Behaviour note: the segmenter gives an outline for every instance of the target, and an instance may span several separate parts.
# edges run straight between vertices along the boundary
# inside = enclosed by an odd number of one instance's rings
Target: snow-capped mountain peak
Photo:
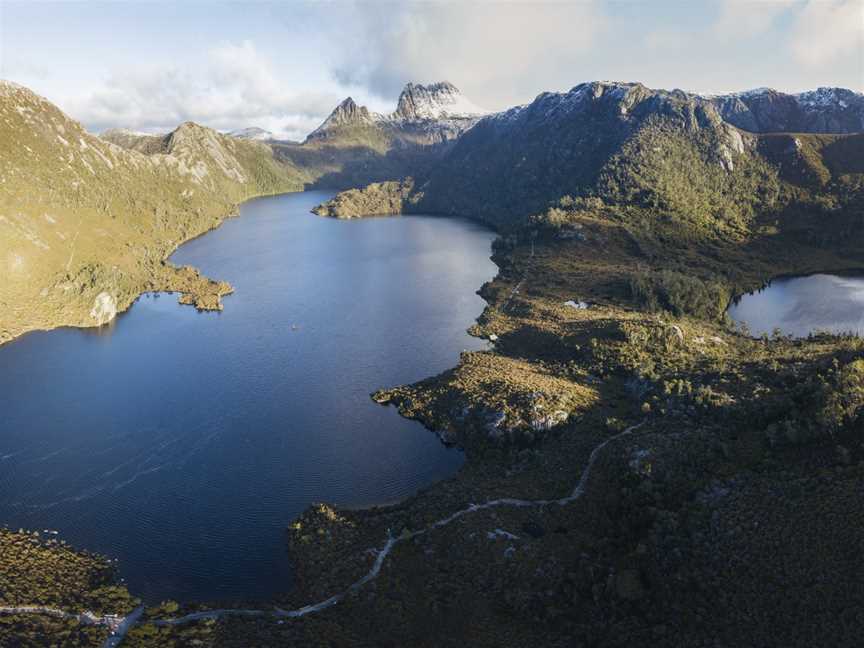
[[[266,141],[275,139],[273,133],[264,129],[257,127],[246,127],[248,128],[239,129],[228,132],[227,135],[234,138],[258,141]]]
[[[472,126],[488,112],[466,99],[456,87],[446,81],[427,85],[408,83],[400,94],[396,110],[388,114],[371,113],[366,107],[360,106],[350,97],[339,104],[321,125],[308,136],[307,140],[330,140],[346,132],[346,128],[372,126],[387,132],[391,136],[413,143],[434,143],[453,139]]]
[[[446,81],[427,85],[408,83],[400,94],[396,110],[391,118],[411,121],[431,119],[439,119],[476,117],[489,113],[469,100],[452,84]]]

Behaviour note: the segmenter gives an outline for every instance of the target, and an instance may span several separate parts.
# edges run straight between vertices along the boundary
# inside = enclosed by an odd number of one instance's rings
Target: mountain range
[[[86,326],[103,323],[107,315],[127,308],[142,291],[158,289],[180,290],[198,295],[197,304],[215,306],[226,287],[162,263],[177,245],[215,226],[234,211],[238,202],[254,195],[302,189],[306,176],[290,165],[276,161],[268,145],[231,138],[189,122],[163,137],[116,131],[101,138],[91,134],[49,102],[24,87],[0,81],[0,264],[5,272],[0,291],[0,343],[30,330],[66,325]]]
[[[863,625],[860,566],[864,407],[864,363],[861,338],[817,334],[798,339],[732,328],[726,314],[730,301],[776,277],[864,268],[864,139],[860,93],[828,88],[792,95],[764,89],[717,96],[653,89],[638,83],[588,82],[564,92],[544,92],[527,105],[481,116],[450,84],[407,85],[393,113],[379,116],[347,98],[303,143],[255,141],[257,130],[226,135],[187,121],[163,136],[113,130],[96,138],[42,97],[4,81],[0,92],[0,343],[33,329],[104,325],[145,291],[178,291],[183,302],[215,310],[231,287],[165,261],[177,245],[218,225],[248,197],[315,187],[346,189],[315,211],[338,218],[405,213],[467,216],[497,230],[491,253],[499,274],[478,291],[488,305],[469,331],[489,342],[483,350],[463,351],[456,366],[419,383],[377,391],[372,398],[436,430],[444,441],[465,448],[466,465],[455,476],[398,504],[357,511],[315,504],[286,530],[295,576],[290,594],[256,608],[203,612],[207,604],[166,602],[129,615],[127,640],[141,646],[469,645],[476,646],[857,646]],[[109,600],[103,612],[129,614],[131,596],[106,578],[45,578],[58,568],[35,549],[68,551],[21,530],[17,535],[28,565],[23,577],[6,568],[8,605],[53,603],[58,588],[69,611],[40,614],[60,629],[45,633],[28,609],[0,624],[0,645],[19,645],[22,628],[73,645],[96,645],[83,625],[93,600]],[[823,294],[803,306],[819,310]]]
[[[566,93],[542,93],[530,104],[486,116],[464,132],[426,172],[413,177],[413,194],[401,202],[407,210],[465,215],[481,219],[498,229],[522,222],[564,197],[596,200],[608,207],[649,207],[662,209],[676,218],[688,219],[721,237],[743,233],[754,213],[794,186],[818,193],[836,190],[849,200],[855,192],[864,156],[861,115],[864,97],[850,91],[826,89],[791,96],[768,90],[709,98],[681,91],[652,90],[639,83],[593,82],[578,85]],[[344,197],[338,197],[324,212],[353,211]],[[737,124],[752,122],[759,128],[751,131]],[[793,133],[781,132],[787,123],[797,127]]]
[[[454,86],[447,81],[428,85],[408,83],[400,94],[395,112],[388,114],[380,114],[369,111],[366,107],[358,106],[350,96],[339,104],[323,123],[308,136],[306,142],[336,139],[350,135],[352,129],[378,129],[397,142],[411,143],[434,144],[454,139],[470,128],[487,112],[471,102]]]
[[[825,88],[793,96],[768,90],[707,97],[680,91],[653,90],[637,83],[595,82],[581,84],[564,93],[542,93],[530,104],[486,115],[449,83],[405,86],[391,114],[376,114],[346,98],[303,143],[274,142],[259,128],[223,134],[189,122],[162,136],[113,129],[96,138],[46,100],[8,81],[0,87],[0,155],[3,171],[0,252],[10,277],[0,288],[0,340],[34,328],[95,323],[90,314],[97,295],[108,291],[121,311],[145,288],[169,284],[161,261],[181,242],[219,223],[238,201],[257,194],[314,187],[340,189],[393,179],[397,197],[386,196],[386,208],[469,215],[501,229],[522,222],[568,196],[609,208],[661,207],[673,218],[685,219],[718,236],[743,235],[754,213],[796,187],[807,190],[808,201],[827,195],[841,207],[857,199],[861,168],[862,95],[846,90]],[[376,188],[378,198],[362,203],[368,211],[387,192]],[[333,202],[324,212],[340,212]]]

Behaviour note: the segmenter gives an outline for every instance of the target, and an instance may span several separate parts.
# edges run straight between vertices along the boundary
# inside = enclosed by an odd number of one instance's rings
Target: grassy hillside
[[[215,226],[234,211],[238,202],[256,195],[302,189],[306,176],[290,165],[276,161],[267,145],[230,138],[194,124],[184,124],[157,144],[148,139],[147,154],[124,148],[89,134],[49,102],[26,89],[4,82],[0,86],[0,257],[5,279],[0,286],[0,343],[27,331],[63,325],[91,326],[107,318],[114,309],[123,310],[144,290],[171,289],[189,293],[197,305],[218,307],[218,297],[229,289],[226,285],[211,283],[189,270],[180,271],[162,262],[179,244]]]
[[[392,179],[418,175],[426,175],[451,147],[453,142],[429,143],[396,137],[375,125],[341,129],[327,140],[314,140],[299,144],[272,144],[278,160],[302,170],[308,177],[307,188],[343,190]]]

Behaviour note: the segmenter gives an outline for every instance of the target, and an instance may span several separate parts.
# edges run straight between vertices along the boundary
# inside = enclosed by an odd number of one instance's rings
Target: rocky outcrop
[[[97,326],[103,325],[111,321],[116,317],[117,311],[116,299],[109,293],[102,292],[97,295],[92,309],[89,316],[94,319]]]
[[[847,89],[823,87],[816,90],[793,94],[788,94],[765,88],[706,98],[716,107],[723,119],[737,127],[755,133],[777,133],[781,132],[843,134],[855,133],[864,131],[864,95]]]
[[[376,120],[366,107],[359,105],[349,96],[337,106],[319,127],[309,134],[307,142],[337,138],[343,129],[368,127],[375,124]]]
[[[314,208],[313,213],[322,216],[327,216],[342,219],[359,218],[369,216],[396,215],[404,213],[409,206],[411,201],[414,184],[412,177],[401,181],[391,181],[380,183],[373,183],[362,189],[354,189],[339,193],[336,197]]]
[[[446,81],[427,85],[408,83],[402,91],[398,100],[396,111],[389,117],[394,120],[415,121],[421,120],[456,119],[463,118],[474,119],[488,112],[470,102],[453,84]]]
[[[413,144],[429,145],[453,140],[474,125],[486,112],[465,98],[457,88],[446,81],[428,85],[408,83],[399,96],[396,110],[392,113],[384,114],[370,112],[366,107],[359,106],[350,96],[338,105],[323,123],[307,137],[306,143],[325,142],[338,143],[342,138],[350,141],[356,138],[356,132],[372,129],[382,138],[400,145]]]
[[[372,397],[378,404],[395,404],[403,416],[419,420],[436,432],[445,443],[468,447],[491,442],[505,445],[514,441],[526,442],[539,438],[571,419],[576,419],[597,403],[598,394],[594,388],[584,383],[545,373],[529,363],[495,354],[464,352],[457,368],[416,384],[376,392]]]

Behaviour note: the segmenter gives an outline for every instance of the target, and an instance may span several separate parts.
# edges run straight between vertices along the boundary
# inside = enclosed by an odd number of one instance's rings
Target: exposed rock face
[[[655,90],[638,83],[589,82],[562,93],[542,93],[530,104],[485,116],[453,138],[429,167],[412,171],[418,194],[401,204],[423,211],[474,217],[502,230],[567,198],[593,210],[615,205],[640,206],[693,222],[705,231],[736,237],[745,231],[757,208],[769,206],[779,192],[778,177],[803,187],[821,186],[856,170],[863,153],[858,135],[793,136],[762,132],[777,129],[826,132],[861,129],[863,98],[850,90],[822,89],[794,96],[767,90],[724,96],[703,96],[678,90]],[[401,97],[399,109],[389,119],[398,120],[402,133],[423,124],[434,124],[436,136],[451,137],[443,125],[460,121],[452,119],[408,121],[418,115],[441,115],[440,107],[453,90],[446,83],[428,87],[409,86]],[[340,208],[351,209],[344,199]]]
[[[399,98],[396,111],[391,115],[391,119],[410,121],[430,119],[463,118],[475,118],[487,112],[469,101],[455,86],[448,82],[441,82],[433,84],[424,85],[408,83],[403,90]]]
[[[795,94],[788,94],[765,88],[739,93],[708,98],[717,108],[724,120],[744,130],[759,133],[794,132],[803,133],[852,133],[864,131],[864,95],[846,89],[822,87],[816,90]]]
[[[340,129],[348,127],[365,127],[373,125],[376,121],[366,107],[359,106],[350,96],[338,105],[322,124],[308,136],[307,141],[325,139],[338,135]]]
[[[357,105],[351,97],[345,99],[318,128],[307,137],[307,142],[335,140],[350,133],[352,129],[376,129],[384,137],[400,143],[433,144],[454,139],[475,124],[485,111],[466,99],[456,87],[446,81],[428,85],[408,83],[400,94],[396,111],[389,114],[372,113],[365,107]]]
[[[97,295],[89,317],[93,318],[98,326],[106,324],[114,319],[117,313],[117,306],[115,298],[110,294],[106,292],[102,292]]]
[[[680,91],[653,90],[637,83],[592,82],[582,84],[565,93],[542,93],[530,104],[487,116],[459,137],[428,177],[416,179],[426,195],[420,209],[477,217],[496,227],[507,226],[515,220],[544,209],[563,196],[579,196],[594,192],[618,200],[625,194],[642,195],[675,184],[646,178],[646,172],[652,175],[690,175],[697,170],[712,181],[687,185],[696,191],[736,181],[739,163],[752,154],[753,142],[723,120],[715,106],[703,98]],[[664,202],[679,200],[683,192],[676,189],[658,200]]]

